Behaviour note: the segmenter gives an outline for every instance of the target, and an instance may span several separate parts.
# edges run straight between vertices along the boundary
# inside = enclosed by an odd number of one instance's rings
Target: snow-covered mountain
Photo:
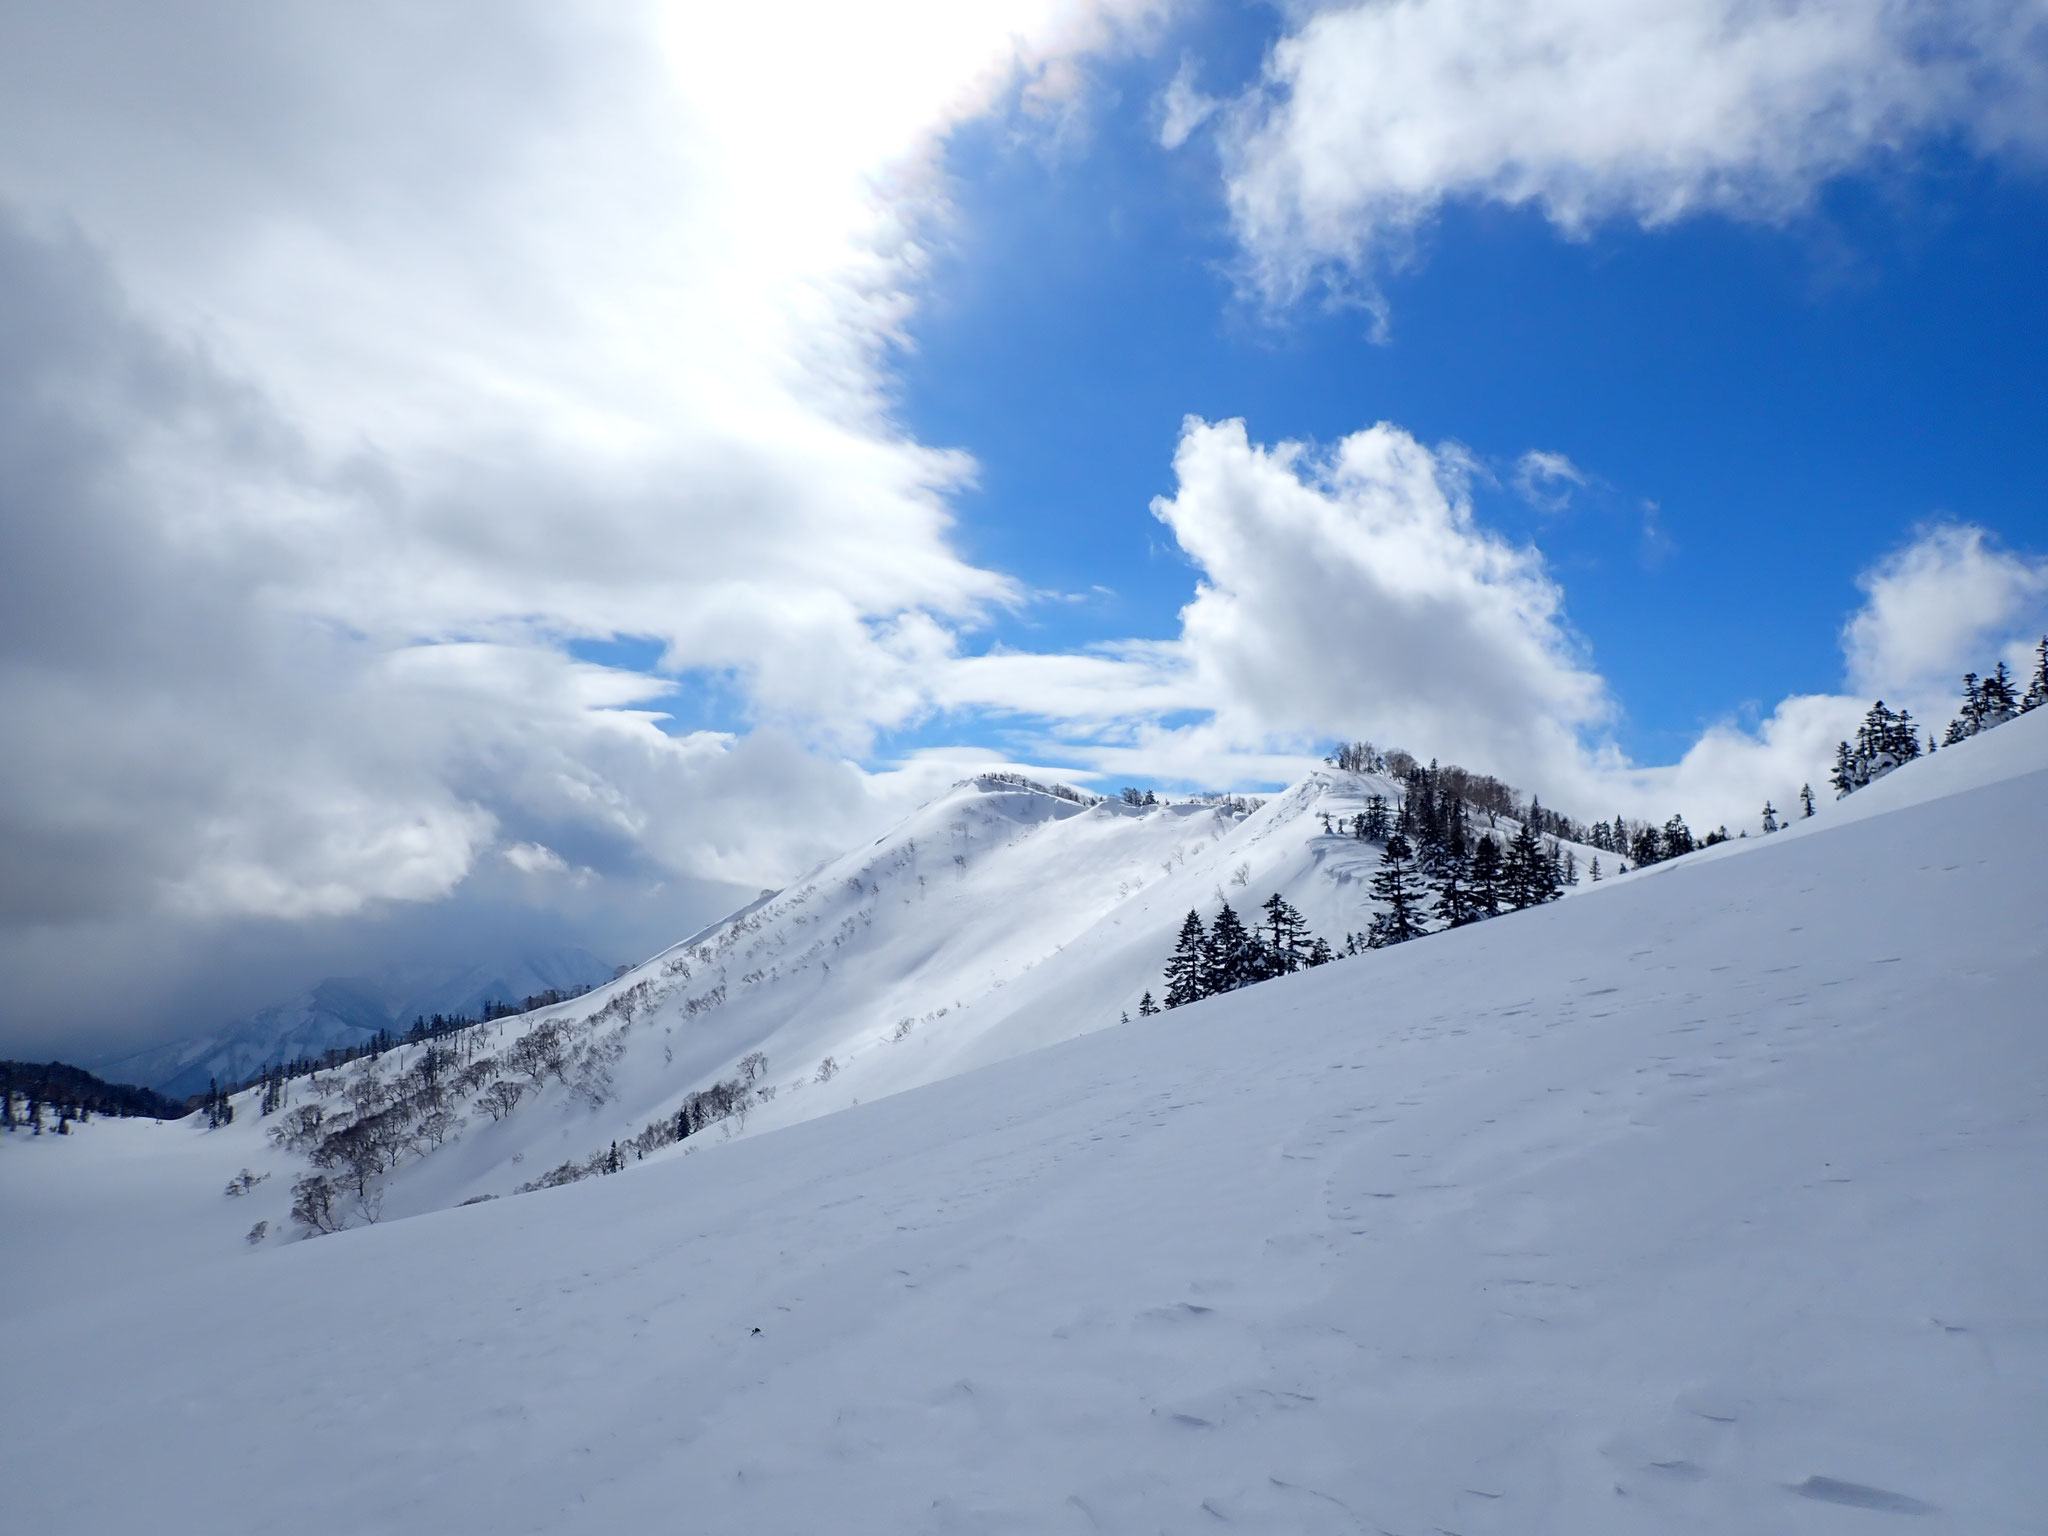
[[[372,977],[326,977],[291,1001],[269,1007],[208,1033],[103,1061],[97,1069],[109,1079],[147,1084],[175,1099],[203,1092],[211,1081],[242,1082],[272,1063],[318,1057],[332,1048],[359,1048],[383,1030],[402,1033],[415,1018],[438,1015],[479,1017],[486,1002],[508,1003],[551,990],[572,993],[611,978],[614,968],[580,947],[550,947],[449,967],[391,966]]]
[[[562,1010],[574,1057],[502,1121],[479,1117],[390,1176],[382,1223],[310,1243],[242,1242],[253,1218],[278,1223],[294,1165],[248,1102],[227,1128],[112,1121],[0,1147],[0,1352],[37,1391],[1,1398],[0,1477],[25,1528],[96,1532],[195,1507],[230,1531],[290,1518],[308,1532],[423,1529],[1100,1530],[1847,1532],[1909,1518],[1921,1529],[2017,1534],[2048,1508],[2040,1275],[2048,1270],[2048,1057],[2037,994],[2047,958],[2048,711],[1899,770],[1797,827],[1579,889],[1571,899],[1108,1028],[1149,984],[1186,908],[1280,888],[1325,934],[1358,927],[1366,851],[1320,833],[1320,814],[1370,786],[1326,774],[1251,814],[1083,807],[1013,785],[966,785],[903,828]],[[404,1221],[390,1217],[504,1189],[677,1102],[761,1049],[774,1099],[607,1178]],[[417,1047],[343,1073],[362,1090],[419,1067]],[[279,1497],[221,1497],[223,1447]],[[549,1019],[506,1021],[479,1048],[500,1058]],[[259,1183],[229,1198],[220,1185],[245,1165]],[[336,1448],[374,1475],[334,1477]]]

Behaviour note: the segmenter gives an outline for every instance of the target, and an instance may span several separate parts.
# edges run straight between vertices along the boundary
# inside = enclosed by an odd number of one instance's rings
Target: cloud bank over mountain
[[[1109,645],[1026,652],[985,642],[991,620],[1033,601],[1020,581],[970,552],[954,521],[974,461],[903,426],[893,372],[949,217],[946,136],[973,121],[1068,135],[1097,62],[1159,45],[1176,8],[1148,0],[866,9],[512,6],[489,23],[402,7],[87,3],[0,18],[0,959],[30,1031],[148,1032],[168,1010],[258,1005],[210,994],[207,979],[265,952],[333,970],[403,908],[464,907],[438,929],[451,944],[514,911],[682,928],[860,838],[978,764],[1233,785],[1283,780],[1339,733],[1463,759],[1589,811],[1723,818],[1797,781],[1856,711],[1848,696],[1789,700],[1753,730],[1715,727],[1676,768],[1632,765],[1606,739],[1619,710],[1540,550],[1484,527],[1470,498],[1471,456],[1382,422],[1326,445],[1256,442],[1239,422],[1190,419],[1154,513],[1190,569],[1180,622]],[[1916,8],[1688,12],[1684,21],[1569,7],[1509,25],[1478,1],[1309,13],[1273,52],[1266,85],[1216,112],[1185,75],[1166,137],[1219,132],[1236,228],[1276,295],[1308,270],[1361,261],[1455,195],[1537,202],[1566,228],[1618,213],[1656,221],[1707,207],[1766,217],[1836,166],[1944,126],[1997,153],[2036,145],[2019,97],[2039,63],[2034,8],[1973,4],[1933,26]],[[1847,692],[1924,690],[2038,619],[2042,572],[1970,528],[1942,526],[1873,574],[1848,638]],[[1707,66],[1656,133],[1621,88],[1648,50],[1694,39]],[[1534,447],[1521,467],[1532,498],[1560,498],[1584,471]],[[1610,105],[1576,138],[1558,126],[1565,69]],[[1462,97],[1430,94],[1470,70],[1507,86],[1454,134]]]

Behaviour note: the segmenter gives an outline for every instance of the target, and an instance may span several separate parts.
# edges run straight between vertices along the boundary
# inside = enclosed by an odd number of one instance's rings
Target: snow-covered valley
[[[189,1515],[213,1528],[314,1530],[1116,1531],[1673,1532],[2041,1529],[2048,1502],[2048,1217],[2043,975],[2048,711],[1902,769],[1796,827],[1576,890],[1574,898],[1120,1025],[1190,907],[1280,890],[1326,935],[1359,926],[1372,850],[1319,829],[1370,786],[1328,774],[1256,811],[1088,809],[1012,786],[967,786],[889,837],[560,1011],[618,1038],[601,1094],[559,1076],[392,1173],[380,1223],[310,1242],[242,1241],[252,1219],[281,1226],[292,1170],[252,1106],[226,1128],[97,1121],[73,1137],[10,1138],[0,1157],[9,1258],[0,1282],[0,1345],[14,1369],[0,1471],[23,1529],[96,1532]],[[616,1176],[445,1211],[632,1132],[757,1049],[778,1092],[744,1122],[658,1150]],[[241,1166],[272,1177],[232,1200],[220,1188]]]

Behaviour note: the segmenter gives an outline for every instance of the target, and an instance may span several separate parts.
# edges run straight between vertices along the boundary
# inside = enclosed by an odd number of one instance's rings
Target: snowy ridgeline
[[[179,1200],[192,1221],[172,1247],[264,1244],[578,1180],[702,1144],[814,1117],[1119,1021],[1155,992],[1187,913],[1241,905],[1247,918],[1276,893],[1316,937],[1357,941],[1376,918],[1375,883],[1391,831],[1410,821],[1409,787],[1386,776],[1330,769],[1269,802],[1235,799],[1135,806],[1002,775],[970,780],[880,838],[578,999],[249,1089],[194,1122],[165,1128],[143,1156],[159,1167],[191,1165]],[[1597,851],[1541,839],[1557,881],[1591,867]],[[1425,845],[1453,819],[1435,804],[1413,811],[1413,830]],[[1473,837],[1493,821],[1505,841],[1520,825],[1473,811]],[[213,1209],[232,1188],[233,1233]]]
[[[1721,846],[1549,904],[1209,999],[764,1136],[695,1136],[609,1178],[301,1243],[181,1257],[164,1218],[208,1148],[262,1150],[260,1115],[211,1133],[117,1122],[8,1146],[0,1170],[10,1242],[0,1346],[18,1383],[0,1411],[0,1485],[22,1530],[128,1530],[202,1507],[208,1529],[331,1532],[450,1530],[1256,1531],[1430,1533],[2039,1532],[2048,1502],[2048,1354],[2040,1276],[2048,1271],[2048,1065],[2038,987],[2047,962],[2048,711],[1906,766],[1782,835]],[[889,914],[955,967],[1017,930],[1058,942],[1047,917],[976,891],[975,873],[1066,810],[970,792],[893,841],[827,873],[611,991],[621,1000],[680,960],[671,994],[617,1007],[583,1042],[642,1035],[681,1050],[767,980],[864,971],[839,932],[879,934]],[[1211,857],[1316,872],[1290,889],[1305,913],[1342,848],[1298,836],[1279,801],[1253,816],[1075,820],[1043,872],[1078,892],[1088,856],[1139,830],[1184,856],[1153,878],[1164,922],[1195,904],[1174,880]],[[470,1155],[488,1172],[519,1116],[473,1126],[406,1170],[419,1180]],[[712,984],[703,951],[764,977],[687,1019],[676,1011]],[[753,1117],[832,1096],[863,1055],[826,1083],[765,1073],[782,1091]],[[36,1244],[70,1245],[66,1286],[25,1294]],[[945,1033],[937,1016],[862,1048],[885,1062]],[[213,1202],[224,1238],[283,1178]],[[223,1498],[223,1459],[260,1472],[261,1489]],[[588,1131],[555,1081],[545,1122]],[[982,1039],[1021,1053],[1027,1029]]]

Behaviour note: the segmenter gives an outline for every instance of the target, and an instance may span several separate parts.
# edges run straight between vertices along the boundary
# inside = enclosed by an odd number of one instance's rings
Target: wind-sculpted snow
[[[1890,807],[1675,863],[1553,905],[1268,983],[779,1130],[657,1155],[614,1177],[169,1270],[0,1322],[11,1379],[0,1443],[10,1525],[95,1533],[201,1519],[209,1529],[323,1532],[695,1530],[768,1532],[1199,1531],[1485,1533],[2039,1531],[2048,1502],[2048,1333],[2042,1329],[2048,1065],[2041,1024],[2048,715],[2002,728],[1997,762],[1964,745],[1871,787]],[[795,911],[856,912],[902,899],[900,883],[824,907],[824,878]],[[10,1144],[4,1162],[53,1166],[79,1147]]]

